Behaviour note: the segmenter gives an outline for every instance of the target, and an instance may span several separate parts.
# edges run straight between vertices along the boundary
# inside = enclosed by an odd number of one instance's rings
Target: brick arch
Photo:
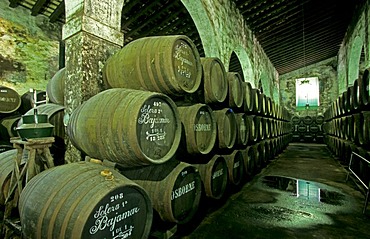
[[[201,1],[186,0],[181,0],[181,1],[187,10],[193,20],[199,34],[204,50],[205,56],[214,57],[220,57],[220,51],[218,47],[220,45],[217,40],[216,33],[215,35],[214,29],[206,12],[203,5],[202,5]]]
[[[241,46],[233,50],[230,56],[229,61],[229,66],[236,64],[240,64],[240,65],[242,69],[244,81],[249,82],[250,82],[253,87],[255,87],[255,82],[254,71],[252,66],[251,61],[245,49]],[[239,63],[234,63],[235,61],[239,61]]]
[[[363,50],[364,44],[362,39],[360,36],[356,36],[351,46],[348,64],[348,85],[352,85],[355,80],[359,77],[360,65],[361,54]]]

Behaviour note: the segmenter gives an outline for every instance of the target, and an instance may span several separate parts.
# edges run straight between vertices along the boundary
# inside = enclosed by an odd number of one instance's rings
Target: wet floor
[[[342,238],[370,238],[370,206],[363,215],[362,211],[365,198],[363,192],[359,190],[353,180],[346,181],[347,173],[345,166],[340,164],[338,160],[333,158],[325,145],[295,143],[288,146],[286,150],[272,161],[237,193],[233,194],[214,211],[208,211],[199,224],[178,226],[177,233],[171,238],[210,238],[214,239],[221,238],[321,238],[331,238],[335,239]]]

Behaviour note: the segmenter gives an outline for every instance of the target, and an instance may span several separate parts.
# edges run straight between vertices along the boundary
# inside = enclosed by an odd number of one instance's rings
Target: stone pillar
[[[64,99],[66,109],[65,111],[66,117],[71,114],[76,107],[91,97],[102,91],[103,87],[101,71],[108,57],[123,46],[123,34],[121,31],[121,14],[124,0],[65,0],[66,14],[66,22],[63,28],[63,39],[65,42],[65,65],[66,73]],[[65,158],[67,163],[81,160],[81,155],[79,151],[71,145],[70,141],[67,138],[67,150]]]

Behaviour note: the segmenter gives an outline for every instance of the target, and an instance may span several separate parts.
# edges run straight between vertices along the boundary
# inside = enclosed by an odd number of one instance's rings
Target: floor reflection
[[[320,188],[317,183],[300,179],[291,178],[278,176],[265,176],[262,181],[266,185],[271,188],[279,189],[279,190],[292,193],[290,194],[298,198],[302,198],[307,200],[320,202],[332,205],[336,205],[338,206],[343,204],[345,197],[344,195],[333,190],[331,190],[329,186],[324,186],[320,185]]]

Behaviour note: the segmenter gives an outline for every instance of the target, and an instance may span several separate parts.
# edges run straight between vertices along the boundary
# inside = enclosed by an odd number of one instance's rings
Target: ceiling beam
[[[41,11],[41,9],[44,7],[44,3],[45,4],[47,0],[37,0],[34,4],[31,10],[31,15],[34,16],[38,15]]]
[[[18,6],[19,6],[20,0],[9,0],[10,4],[8,5],[13,8],[14,8]]]
[[[285,34],[278,35],[281,36],[277,38],[271,37],[270,39],[266,37],[266,40],[262,40],[257,37],[264,49],[266,49],[270,47],[274,47],[278,44],[280,47],[282,43],[291,42],[291,39],[302,39],[302,44],[303,42],[303,33],[306,40],[313,36],[318,36],[332,34],[335,36],[335,33],[339,34],[337,29],[341,29],[346,26],[341,23],[335,22],[332,24],[326,24],[321,27],[314,26],[311,28],[307,29],[306,28],[304,32],[302,28],[300,31],[294,31],[288,32]],[[343,38],[344,36],[344,31],[343,33]]]
[[[298,15],[302,13],[296,10],[297,7],[293,7],[289,9],[285,9],[277,14],[272,16],[264,21],[260,20],[261,21],[257,21],[251,24],[252,29],[256,31],[257,31],[264,26],[269,25],[271,25],[272,20],[273,21],[275,22],[281,20],[279,21],[284,21],[284,19],[288,19],[292,17],[298,18],[299,17]]]
[[[161,14],[165,13],[168,17],[170,17],[172,16],[167,14],[166,11],[170,12],[168,9],[172,7],[173,5],[177,4],[176,2],[172,2],[172,3],[166,6],[167,7],[162,7],[159,11],[154,14],[153,14],[140,25],[135,27],[133,30],[126,34],[129,36],[131,36],[149,24],[151,24],[156,21],[154,20],[161,17]]]
[[[57,7],[54,11],[50,16],[50,18],[49,16],[50,22],[55,22],[59,20],[61,20],[61,22],[65,22],[65,19],[61,19],[61,17],[64,13],[65,15],[65,3],[63,0]]]
[[[166,8],[169,6],[177,3],[177,0],[172,2],[171,4],[165,6],[161,5],[160,6],[159,0],[154,0],[156,1],[153,1],[148,5],[143,6],[140,10],[140,14],[132,14],[127,21],[124,21],[124,23],[122,26],[123,29],[125,29],[129,27],[132,23],[137,23],[139,19],[143,19],[144,17],[144,21],[146,21],[145,18],[149,16],[147,15],[157,15],[157,13],[155,10],[160,9]],[[154,9],[154,12],[155,13],[148,14],[146,13]]]

